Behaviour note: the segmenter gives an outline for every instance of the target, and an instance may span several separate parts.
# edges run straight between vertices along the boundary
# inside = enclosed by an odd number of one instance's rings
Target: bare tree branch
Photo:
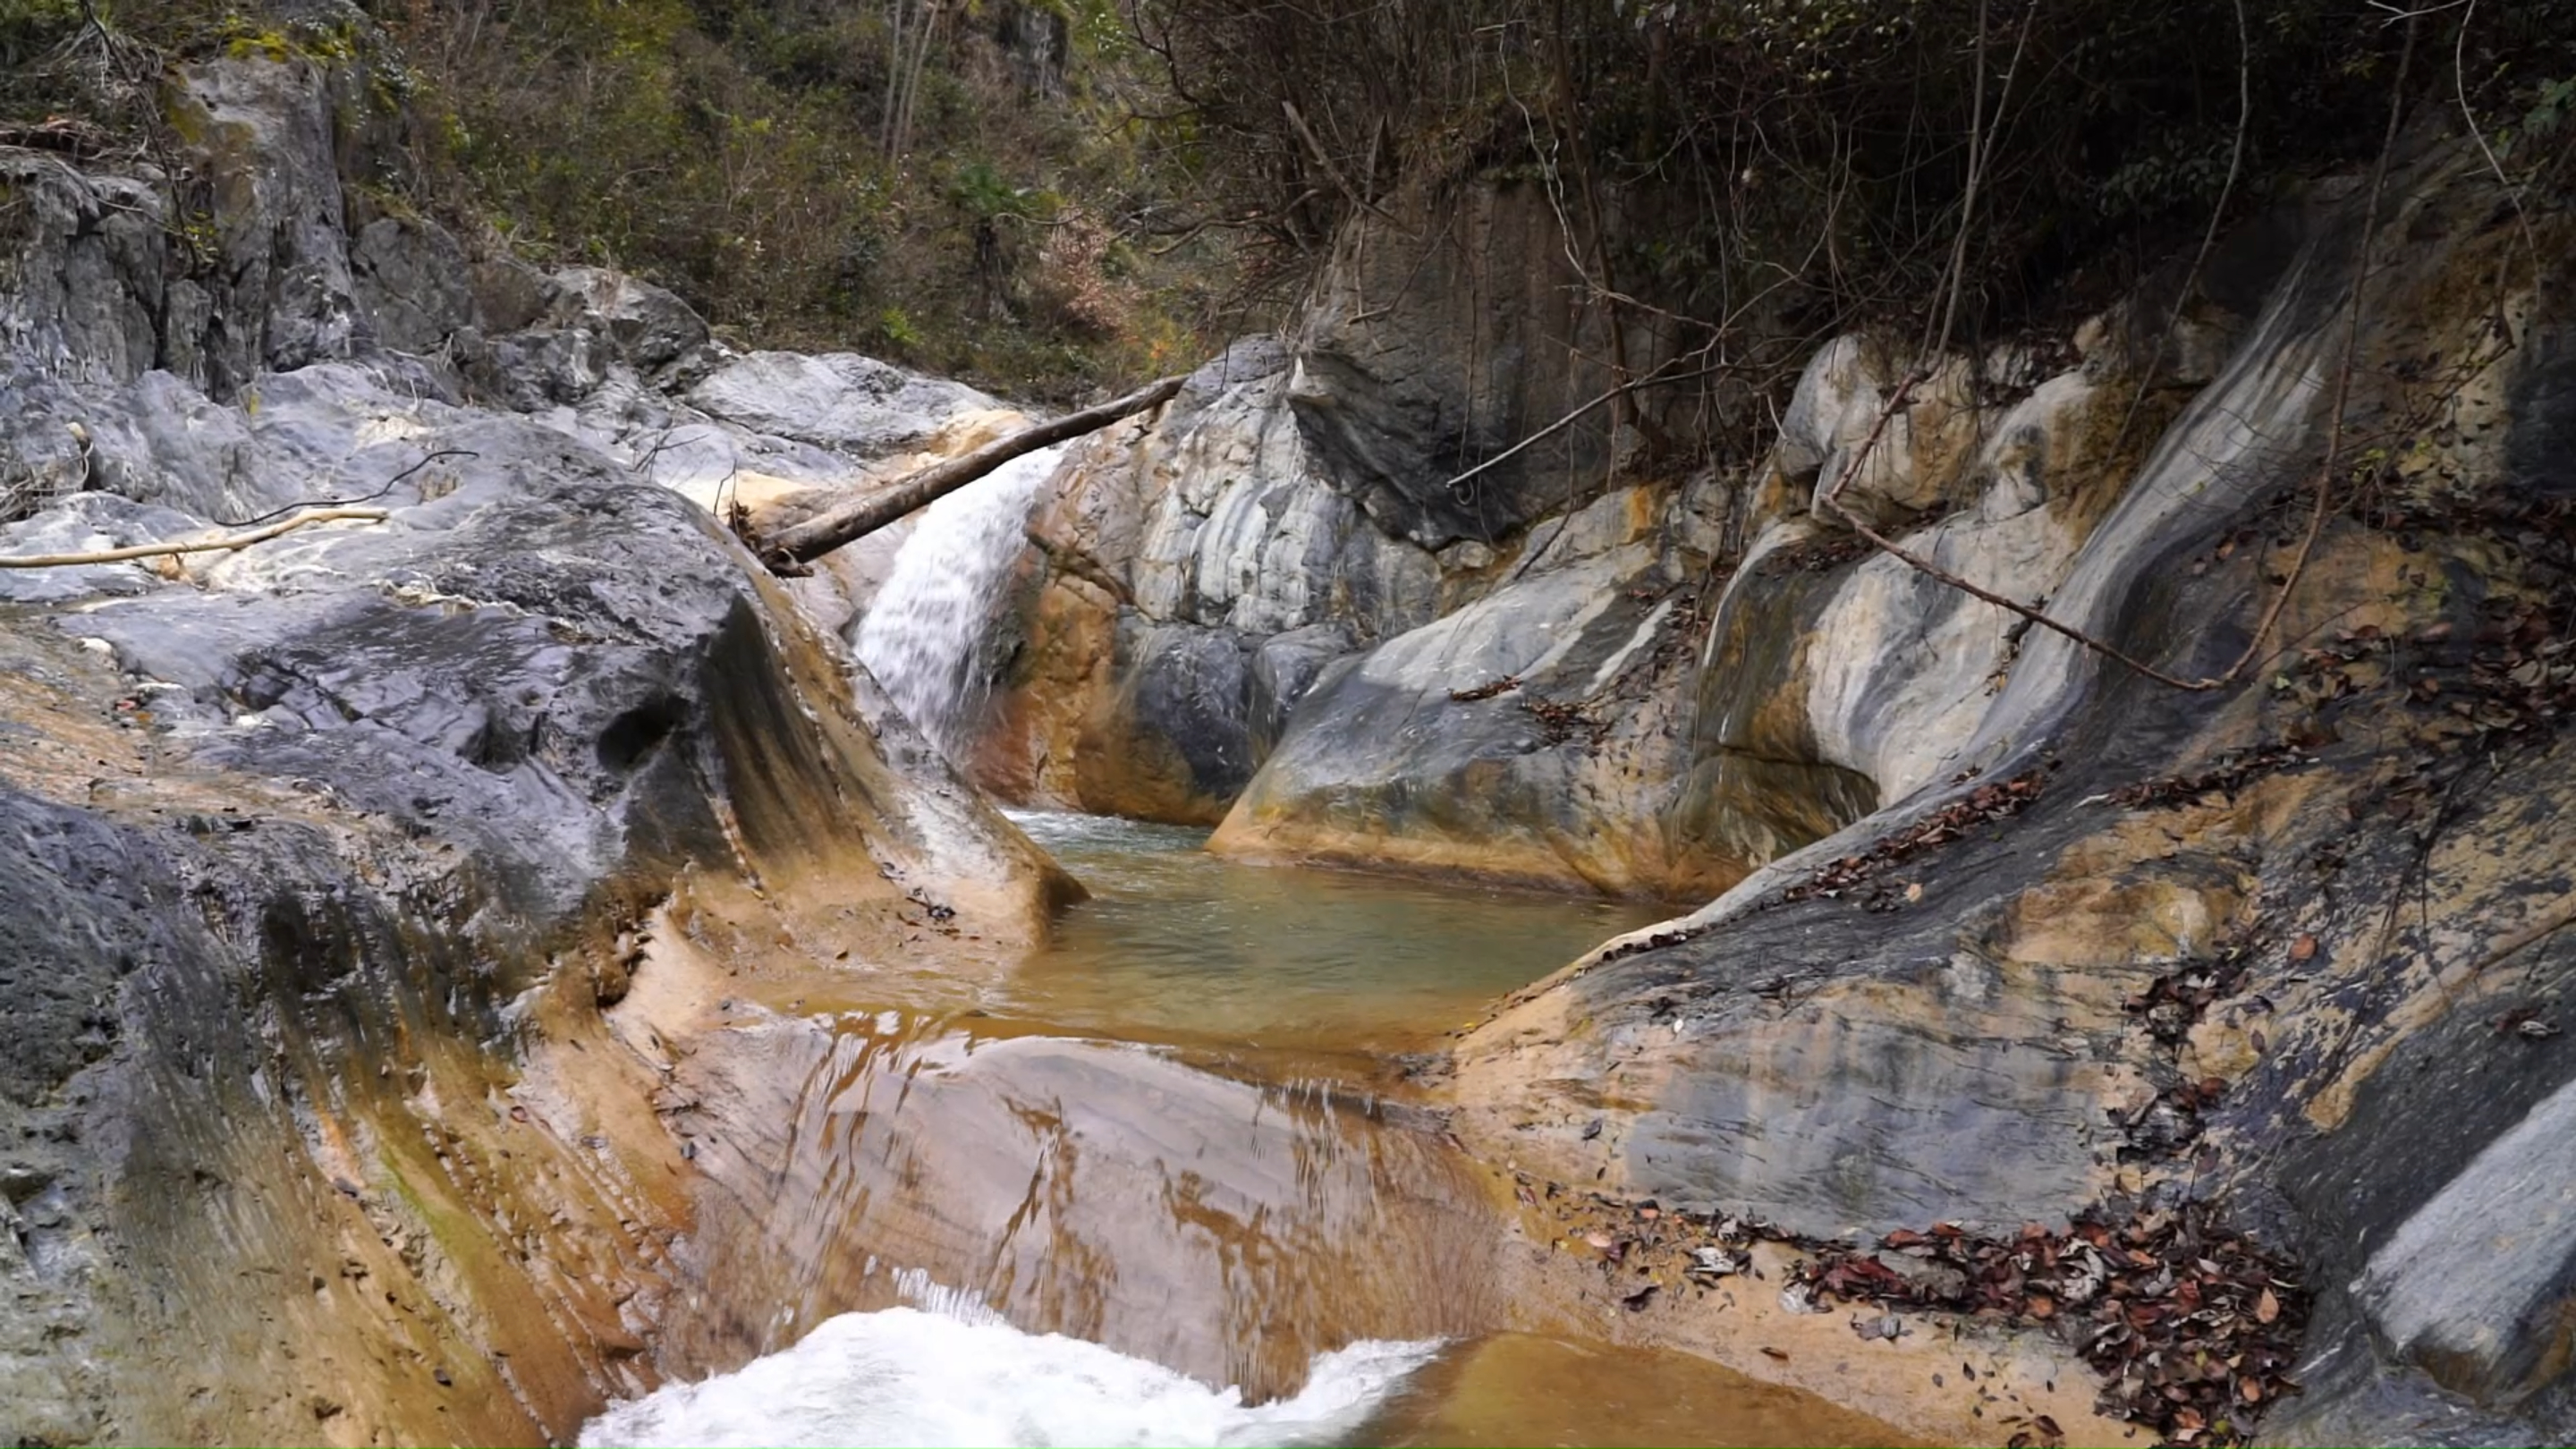
[[[389,510],[374,508],[321,508],[252,531],[196,541],[139,545],[93,552],[0,557],[0,569],[31,569],[86,566],[205,552],[236,551],[310,525],[341,520],[380,522],[389,517]]]

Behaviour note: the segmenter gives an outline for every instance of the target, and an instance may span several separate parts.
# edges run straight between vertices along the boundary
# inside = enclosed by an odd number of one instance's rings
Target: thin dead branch
[[[0,557],[0,569],[31,569],[88,566],[197,553],[237,551],[311,525],[336,521],[382,522],[391,515],[385,508],[316,508],[263,528],[201,540],[139,545],[90,552]]]

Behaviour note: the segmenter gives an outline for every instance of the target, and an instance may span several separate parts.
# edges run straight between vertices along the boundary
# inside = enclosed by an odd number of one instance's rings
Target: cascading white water
[[[671,1384],[641,1399],[615,1405],[583,1428],[582,1446],[916,1445],[921,1446],[1247,1446],[1340,1443],[1438,1350],[1440,1344],[1365,1341],[1316,1357],[1305,1389],[1270,1405],[1246,1406],[1235,1388],[1217,1390],[1158,1365],[1081,1340],[1014,1330],[969,1295],[937,1291],[917,1296],[929,1306],[846,1314],[824,1321],[795,1346],[699,1384]]]
[[[1035,451],[934,502],[922,516],[860,624],[854,652],[902,713],[950,759],[958,759],[964,745],[963,730],[978,690],[972,662],[995,593],[1025,545],[1026,521],[1040,490],[1056,469],[1063,447]]]

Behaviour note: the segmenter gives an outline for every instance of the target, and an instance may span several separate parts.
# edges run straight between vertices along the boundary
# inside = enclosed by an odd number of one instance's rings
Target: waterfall
[[[1030,453],[930,505],[898,554],[893,569],[859,624],[854,653],[904,715],[954,762],[969,742],[962,736],[980,688],[973,664],[995,595],[1025,545],[1026,522],[1040,489],[1052,475],[1064,450],[1061,446]]]

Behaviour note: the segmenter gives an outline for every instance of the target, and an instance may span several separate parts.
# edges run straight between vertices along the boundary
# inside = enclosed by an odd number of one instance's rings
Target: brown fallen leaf
[[[2266,1287],[2262,1291],[2256,1304],[2255,1315],[2258,1322],[2267,1325],[2276,1321],[2280,1313],[2280,1302],[2270,1288]]]
[[[2031,1294],[2026,1301],[2026,1310],[2032,1318],[2044,1320],[2053,1317],[2056,1311],[2055,1302],[2045,1294]]]
[[[1759,1351],[1767,1357],[1779,1362],[1788,1362],[1791,1356],[1786,1352],[1770,1346],[1761,1346]]]
[[[2316,955],[2318,948],[2316,937],[2312,934],[2303,933],[2295,939],[2290,948],[2290,956],[2293,961],[2303,962],[2311,959]]]
[[[2251,1377],[2239,1379],[2238,1387],[2240,1396],[2248,1405],[2259,1403],[2262,1397],[2262,1389],[2258,1379]]]

